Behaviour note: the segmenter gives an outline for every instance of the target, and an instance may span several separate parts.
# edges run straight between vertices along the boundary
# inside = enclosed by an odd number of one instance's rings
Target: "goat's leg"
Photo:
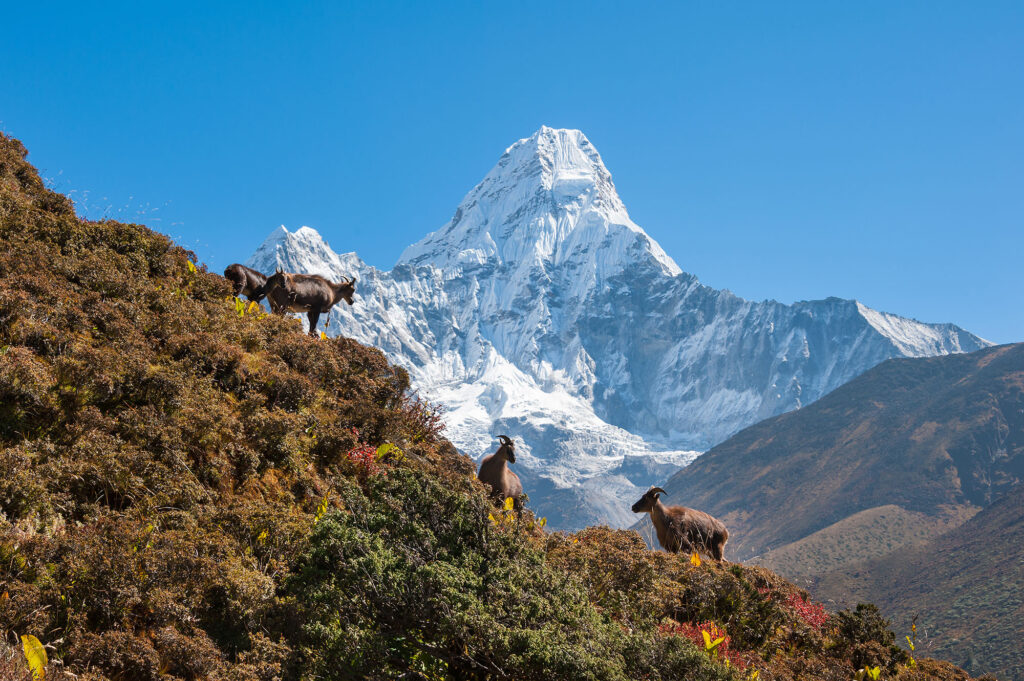
[[[320,313],[319,309],[310,309],[307,315],[309,322],[309,331],[310,335],[315,336],[317,335],[316,331],[316,327],[321,313]]]

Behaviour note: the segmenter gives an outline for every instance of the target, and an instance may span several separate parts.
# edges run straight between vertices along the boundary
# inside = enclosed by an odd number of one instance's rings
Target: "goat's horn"
[[[664,489],[663,489],[659,487],[652,487],[650,491],[665,495],[667,494]]]
[[[279,274],[284,272],[280,266],[277,266],[275,269],[275,273]]]
[[[499,435],[498,438],[503,444],[507,444],[511,443],[511,438],[510,438],[506,435]]]

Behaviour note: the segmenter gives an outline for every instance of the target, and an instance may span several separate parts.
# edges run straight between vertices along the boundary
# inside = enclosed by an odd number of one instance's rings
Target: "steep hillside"
[[[967,679],[961,669],[927,660],[912,668],[875,611],[863,608],[826,618],[801,592],[761,567],[692,565],[688,559],[647,551],[635,533],[595,528],[572,535],[545,534],[528,512],[520,519],[488,503],[470,462],[439,436],[436,413],[407,394],[408,376],[376,350],[350,340],[310,338],[294,320],[266,316],[230,298],[226,281],[193,265],[192,255],[142,226],[78,220],[68,200],[45,189],[20,144],[0,134],[0,680],[27,681],[30,675],[19,637],[32,635],[47,648],[46,679],[261,681],[311,679],[505,679],[686,680],[769,679],[849,679],[858,667],[878,664],[889,679]],[[705,654],[702,632],[728,637],[712,655]]]
[[[753,425],[706,453],[664,485],[671,500],[707,510],[723,518],[734,532],[728,556],[742,561],[799,540],[861,512],[888,505],[934,517],[984,507],[1024,479],[1024,343],[937,358],[890,360],[805,408]]]
[[[925,653],[954,661],[975,673],[996,673],[1001,678],[1024,681],[1024,651],[1021,644],[1022,626],[1024,622],[1024,485],[1019,485],[962,526],[919,546],[895,555],[850,566],[817,579],[812,588],[817,595],[845,605],[865,599],[875,601],[886,611],[892,613],[897,630],[909,629],[912,616],[919,615],[918,626],[926,636],[919,649]]]
[[[407,248],[393,270],[381,271],[364,263],[355,253],[335,253],[313,228],[274,231],[248,262],[266,273],[278,266],[294,271],[358,278],[357,305],[336,307],[328,320],[327,335],[343,335],[380,348],[394,362],[408,370],[418,391],[447,407],[448,435],[460,450],[476,459],[494,450],[494,435],[505,432],[518,439],[521,474],[531,481],[534,505],[558,528],[573,529],[597,522],[624,527],[633,522],[628,507],[640,493],[692,460],[696,454],[756,421],[806,405],[887,358],[966,352],[989,343],[951,324],[927,324],[870,309],[856,301],[835,298],[784,305],[775,301],[754,302],[705,286],[685,271],[630,217],[597,150],[581,131],[545,127],[510,146],[483,180],[465,195],[448,223]]]

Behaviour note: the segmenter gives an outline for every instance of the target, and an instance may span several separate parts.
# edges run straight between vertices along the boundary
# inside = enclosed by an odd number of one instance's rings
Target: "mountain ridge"
[[[701,456],[696,463],[675,475],[663,485],[673,496],[727,517],[740,529],[732,543],[733,555],[746,561],[771,547],[788,544],[860,510],[894,502],[907,510],[934,513],[943,505],[984,506],[1020,477],[1021,461],[998,454],[1004,446],[1016,446],[1000,438],[1021,436],[1015,426],[1004,432],[1007,423],[1017,423],[1013,367],[1024,366],[1024,343],[987,348],[974,353],[928,358],[896,358],[879,365],[805,409],[776,416],[747,428]],[[987,386],[988,377],[1006,375],[1007,385],[1001,392]],[[757,520],[771,517],[771,509],[787,508],[785,519]],[[980,439],[978,423],[984,425],[985,440]]]
[[[892,616],[895,628],[909,629],[916,614],[919,628],[927,636],[919,647],[923,654],[950,660],[974,674],[995,673],[1015,681],[1024,680],[1024,653],[1020,640],[1019,624],[1024,614],[1024,484],[1017,484],[961,525],[902,552],[856,563],[840,570],[818,575],[810,587],[818,598],[826,598],[843,608],[854,601],[872,601]]]

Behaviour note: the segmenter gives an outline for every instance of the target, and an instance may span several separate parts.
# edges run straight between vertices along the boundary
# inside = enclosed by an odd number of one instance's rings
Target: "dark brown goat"
[[[287,273],[279,269],[267,280],[264,291],[273,312],[282,315],[286,312],[305,312],[308,318],[310,335],[316,335],[316,328],[320,315],[328,313],[333,306],[342,300],[352,306],[355,289],[356,278],[346,279],[339,283],[334,283],[319,275]]]
[[[511,496],[516,511],[521,510],[523,489],[521,482],[517,475],[508,469],[507,463],[515,463],[514,442],[506,435],[497,436],[501,444],[496,452],[485,457],[481,462],[477,478],[490,487],[492,496],[503,501]]]
[[[244,295],[251,301],[260,302],[265,295],[264,288],[268,277],[253,269],[236,263],[228,266],[224,272],[224,276],[233,284],[233,295],[237,296]]]
[[[659,487],[653,487],[632,506],[633,513],[649,512],[661,546],[667,551],[673,553],[683,552],[688,554],[697,551],[702,552],[720,562],[724,555],[724,547],[727,542],[729,534],[724,524],[707,513],[681,506],[665,506],[658,497],[666,492]]]

